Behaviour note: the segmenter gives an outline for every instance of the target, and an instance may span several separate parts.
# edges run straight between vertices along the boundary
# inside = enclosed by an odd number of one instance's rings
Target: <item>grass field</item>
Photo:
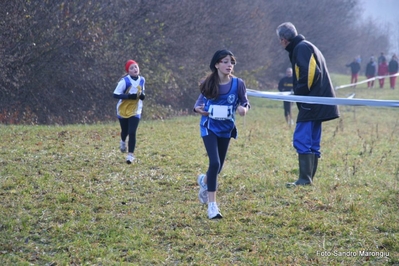
[[[282,102],[250,97],[252,108],[245,119],[238,116],[239,138],[232,140],[225,166],[219,178],[218,204],[225,218],[216,221],[207,219],[206,208],[198,202],[196,176],[206,171],[208,161],[198,129],[199,116],[191,116],[162,121],[140,121],[136,151],[137,162],[131,165],[125,163],[125,155],[119,151],[119,126],[117,122],[93,125],[47,126],[0,126],[0,265],[399,265],[399,129],[398,110],[394,108],[340,106],[341,118],[323,124],[322,155],[313,186],[287,189],[284,183],[296,180],[298,175],[297,155],[291,143],[293,129],[286,125],[283,115]],[[356,98],[399,99],[399,90],[379,89],[369,90],[363,85],[355,89],[349,88],[336,91],[340,98],[356,91]],[[334,76],[334,84],[347,84],[348,76]]]

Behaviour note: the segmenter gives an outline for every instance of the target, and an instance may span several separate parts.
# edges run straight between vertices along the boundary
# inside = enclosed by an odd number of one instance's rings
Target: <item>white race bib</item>
[[[227,119],[231,118],[232,112],[232,106],[220,105],[210,105],[208,112],[209,112],[209,117],[215,119]]]

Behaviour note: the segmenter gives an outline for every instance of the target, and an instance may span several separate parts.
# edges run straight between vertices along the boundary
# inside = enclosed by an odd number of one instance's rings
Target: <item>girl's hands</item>
[[[196,113],[198,113],[204,116],[209,116],[209,112],[205,111],[204,110],[204,104],[199,106],[198,106],[194,108]]]
[[[245,116],[248,110],[248,107],[244,107],[240,105],[240,106],[237,107],[237,112],[238,112],[240,116]]]

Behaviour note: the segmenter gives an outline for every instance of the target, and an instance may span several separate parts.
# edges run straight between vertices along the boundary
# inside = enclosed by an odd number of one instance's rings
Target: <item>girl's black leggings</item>
[[[209,158],[209,165],[207,173],[207,180],[208,192],[215,192],[217,187],[217,177],[222,169],[227,152],[230,140],[230,138],[221,138],[219,137],[211,131],[209,131],[209,135],[203,137],[203,141]]]
[[[133,116],[134,117],[126,118],[119,118],[120,125],[121,129],[121,139],[122,141],[126,141],[127,136],[129,136],[128,151],[130,153],[134,153],[135,148],[136,144],[136,133],[140,119],[140,118]]]

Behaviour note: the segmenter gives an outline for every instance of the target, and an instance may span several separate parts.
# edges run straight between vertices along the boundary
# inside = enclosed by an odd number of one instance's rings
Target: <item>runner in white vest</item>
[[[145,78],[139,75],[140,71],[138,64],[133,60],[128,60],[125,65],[125,68],[127,75],[120,79],[117,86],[114,91],[113,97],[119,100],[116,107],[117,116],[120,122],[121,132],[120,148],[121,152],[126,152],[126,139],[129,135],[128,150],[126,161],[130,165],[135,159],[134,154],[136,143],[136,133],[141,116],[143,105],[143,101],[145,98]]]

